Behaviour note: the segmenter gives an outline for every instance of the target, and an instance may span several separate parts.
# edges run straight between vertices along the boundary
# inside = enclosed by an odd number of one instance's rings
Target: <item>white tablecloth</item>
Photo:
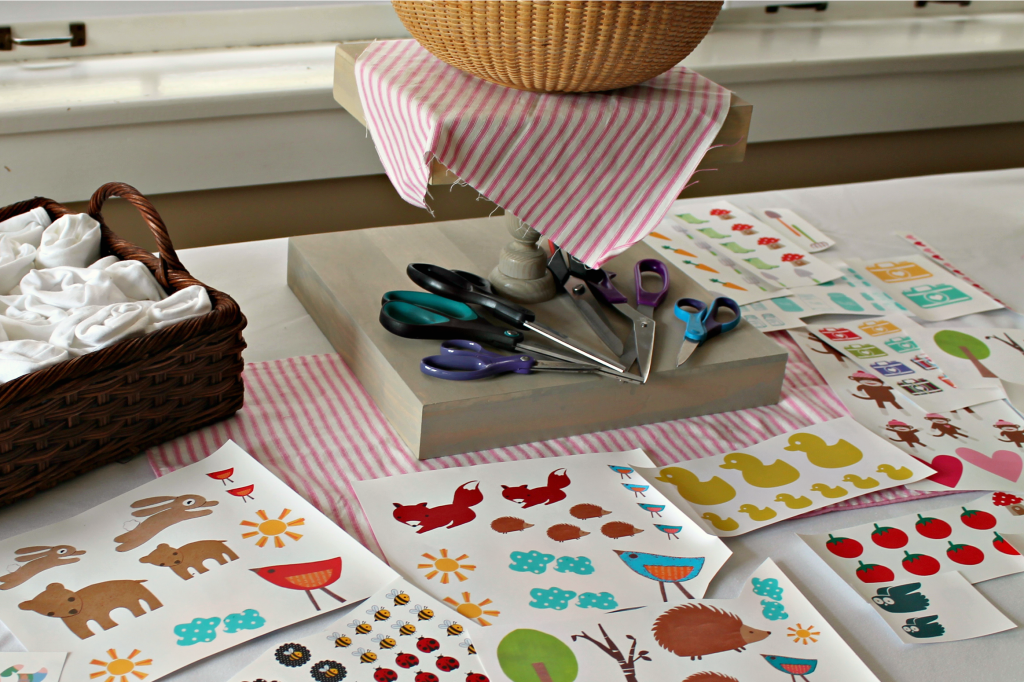
[[[891,234],[897,230],[915,232],[1012,308],[1024,311],[1024,168],[1004,171],[947,175],[805,189],[733,195],[727,199],[744,208],[791,207],[837,240],[838,245],[823,254],[826,258],[899,256],[914,253],[912,246]],[[735,555],[712,583],[710,597],[731,597],[764,557],[772,556],[883,682],[1013,682],[1024,679],[1024,628],[973,640],[942,644],[902,644],[865,603],[796,537],[795,533],[814,533],[952,505],[976,497],[977,492],[879,507],[840,512],[779,523],[751,534],[726,540]],[[254,362],[334,351],[286,286],[286,239],[183,250],[178,255],[196,278],[235,297],[248,319],[246,361]],[[112,464],[24,502],[0,509],[0,539],[67,518],[153,479],[145,457],[123,464]],[[275,632],[163,679],[175,682],[215,682],[228,679],[277,640],[319,631],[348,609]],[[1011,619],[1024,625],[1024,573],[979,584],[979,589]],[[955,326],[1024,327],[1024,318],[1007,310],[955,320]],[[15,638],[0,624],[0,651],[23,650]]]

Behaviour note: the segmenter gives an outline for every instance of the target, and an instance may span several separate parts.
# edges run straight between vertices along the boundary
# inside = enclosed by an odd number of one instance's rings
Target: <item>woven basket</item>
[[[553,0],[547,2],[492,0],[391,0],[402,22],[421,46],[446,63],[488,81],[513,88],[538,92],[584,92],[610,90],[638,84],[665,72],[687,56],[706,35],[719,12],[722,2],[567,1]]]
[[[0,505],[9,504],[113,461],[130,457],[150,447],[232,415],[243,405],[242,360],[244,318],[237,303],[227,295],[206,286],[213,307],[211,312],[58,364],[0,385]],[[96,191],[89,205],[89,214],[102,224],[101,254],[144,262],[164,288],[173,292],[198,283],[179,261],[161,218],[151,203],[130,185],[110,182]],[[123,197],[139,210],[155,237],[159,248],[159,258],[117,236],[104,223],[99,209],[109,197]],[[0,208],[0,221],[41,206],[55,219],[72,211],[49,199],[37,198]]]

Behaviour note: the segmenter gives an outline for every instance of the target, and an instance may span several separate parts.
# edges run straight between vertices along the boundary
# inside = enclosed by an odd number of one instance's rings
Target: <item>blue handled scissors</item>
[[[732,330],[739,324],[741,317],[740,307],[736,301],[727,297],[717,297],[709,305],[698,299],[682,298],[677,301],[674,307],[675,316],[686,323],[685,337],[677,358],[677,367],[685,363],[694,350],[709,339]],[[721,309],[726,309],[732,312],[733,318],[723,322],[718,319]]]
[[[595,365],[567,362],[540,361],[529,355],[524,354],[507,356],[485,350],[481,345],[472,341],[455,339],[446,341],[441,344],[441,354],[423,358],[419,367],[423,373],[440,379],[460,381],[481,379],[507,373],[527,374],[534,371],[551,371],[577,373],[611,372]]]

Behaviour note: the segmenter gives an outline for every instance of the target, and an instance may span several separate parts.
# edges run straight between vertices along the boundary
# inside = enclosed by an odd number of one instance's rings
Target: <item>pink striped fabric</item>
[[[231,439],[373,551],[379,551],[354,495],[353,481],[442,468],[593,452],[608,452],[642,448],[660,465],[709,456],[746,447],[782,433],[849,414],[818,372],[785,333],[769,334],[791,353],[780,400],[777,405],[571,437],[423,461],[415,460],[343,361],[338,355],[309,356],[247,365],[244,374],[246,393],[245,407],[231,419],[150,449],[148,455],[157,477],[200,460]],[[901,486],[833,505],[816,513],[833,509],[881,505],[935,494],[910,491]]]
[[[373,42],[356,62],[357,82],[368,126],[388,176],[404,200],[424,208],[431,160],[436,158],[469,185],[593,267],[597,266],[646,236],[665,215],[713,141],[728,114],[731,92],[680,65],[638,86],[612,92],[563,95],[525,92],[485,82],[439,61],[413,40]]]

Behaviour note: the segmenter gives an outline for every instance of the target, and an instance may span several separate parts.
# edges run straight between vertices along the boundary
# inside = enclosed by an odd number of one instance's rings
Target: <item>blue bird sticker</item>
[[[692,595],[686,590],[682,583],[698,576],[705,562],[705,557],[678,557],[641,552],[633,552],[613,550],[619,557],[632,571],[641,576],[659,583],[662,598],[664,602],[668,602],[665,584],[673,584],[689,599],[693,599]]]

